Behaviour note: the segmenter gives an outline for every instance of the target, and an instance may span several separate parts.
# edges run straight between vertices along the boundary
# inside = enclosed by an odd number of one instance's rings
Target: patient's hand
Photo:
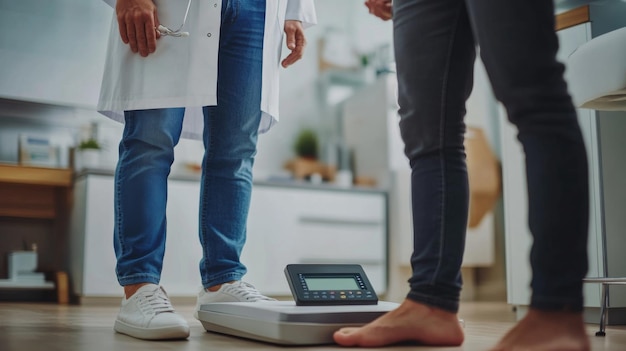
[[[370,13],[386,21],[392,19],[392,13],[393,15],[392,6],[392,0],[366,0],[365,4],[368,8]]]

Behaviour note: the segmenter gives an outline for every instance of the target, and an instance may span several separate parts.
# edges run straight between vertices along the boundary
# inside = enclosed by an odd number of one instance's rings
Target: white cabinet
[[[114,178],[109,175],[92,175],[78,177],[74,189],[74,203],[71,221],[71,275],[73,290],[78,296],[121,296],[122,291],[117,280],[115,272],[116,259],[113,247],[114,215]],[[198,237],[198,205],[199,183],[188,181],[170,181],[168,193],[169,199],[167,214],[168,218],[166,248],[161,282],[172,296],[190,296],[195,294],[200,285],[198,264],[202,254]]]
[[[103,71],[109,30],[113,11],[111,7],[101,0],[0,0],[0,78],[0,97],[10,99],[61,105],[95,108],[98,99]]]
[[[327,189],[312,189],[289,187],[265,186],[254,186],[251,208],[248,224],[248,239],[242,257],[242,262],[248,266],[248,280],[265,293],[279,295],[291,295],[283,271],[286,265],[292,263],[353,263],[362,265],[376,292],[380,294],[385,292],[387,287],[387,240],[386,195],[381,192],[373,192]]]
[[[291,295],[283,270],[289,263],[357,263],[362,265],[377,292],[384,293],[387,287],[387,213],[386,194],[382,192],[323,188],[290,187],[256,184],[253,189],[252,201],[248,222],[248,239],[241,258],[249,270],[244,279],[256,285],[265,294],[287,296]],[[74,292],[80,296],[121,296],[121,291],[115,275],[115,257],[113,249],[113,176],[89,174],[78,177],[75,186],[71,230],[71,274]],[[186,180],[169,180],[166,251],[161,282],[171,296],[194,296],[200,286],[199,262],[202,256],[198,235],[198,222],[199,182]]]
[[[99,176],[93,175],[77,179],[74,186],[74,199],[71,217],[70,232],[70,280],[73,292],[80,296],[122,296],[122,290],[117,282],[115,274],[115,255],[113,249],[113,178],[109,176]]]
[[[611,276],[626,276],[626,265],[624,264],[623,251],[626,246],[623,231],[626,221],[622,211],[626,205],[626,191],[623,186],[623,180],[626,173],[626,161],[623,157],[623,151],[626,147],[626,140],[622,137],[626,128],[626,113],[609,113],[583,109],[578,109],[578,118],[586,146],[589,165],[590,197],[590,214],[588,249],[589,261],[588,277]],[[518,131],[507,121],[501,124],[506,251],[508,303],[520,306],[528,306],[531,293],[530,287],[531,271],[529,261],[529,255],[532,239],[528,226],[528,206],[524,159],[521,145],[516,137]],[[611,24],[596,17],[594,24],[589,22],[558,31],[560,45],[558,59],[563,62],[567,62],[567,57],[579,46],[597,35],[602,34],[599,30],[608,30]],[[585,305],[588,309],[586,318],[592,322],[598,322],[595,314],[600,304],[600,286],[595,284],[587,284],[584,291],[585,297]],[[611,307],[626,307],[626,295],[621,287],[611,287]],[[621,17],[622,25],[626,24]]]

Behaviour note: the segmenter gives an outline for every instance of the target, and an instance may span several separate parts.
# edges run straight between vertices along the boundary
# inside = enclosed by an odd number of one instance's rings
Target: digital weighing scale
[[[220,333],[283,345],[310,345],[334,343],[332,336],[335,331],[343,327],[361,326],[398,307],[397,303],[379,301],[361,266],[356,265],[305,264],[307,265],[288,265],[284,270],[295,301],[264,301],[249,303],[236,302],[207,304],[200,307],[198,318],[207,331]]]

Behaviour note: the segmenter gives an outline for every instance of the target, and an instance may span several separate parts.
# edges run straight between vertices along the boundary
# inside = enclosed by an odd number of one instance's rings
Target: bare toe
[[[359,335],[357,333],[360,328],[342,328],[334,333],[333,337],[336,343],[343,346],[354,346],[358,344]]]
[[[391,345],[404,342],[413,342],[427,345],[456,346],[463,342],[463,332],[459,324],[456,314],[427,306],[406,299],[398,308],[380,317],[374,321],[360,328],[343,328],[334,333],[333,337],[336,343],[343,346],[377,347]]]

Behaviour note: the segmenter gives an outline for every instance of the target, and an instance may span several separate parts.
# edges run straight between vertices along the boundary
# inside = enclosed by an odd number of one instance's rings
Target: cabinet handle
[[[300,217],[299,222],[303,224],[310,224],[333,225],[352,226],[356,226],[377,227],[382,225],[381,221],[354,220],[336,219],[331,218],[313,217]]]

